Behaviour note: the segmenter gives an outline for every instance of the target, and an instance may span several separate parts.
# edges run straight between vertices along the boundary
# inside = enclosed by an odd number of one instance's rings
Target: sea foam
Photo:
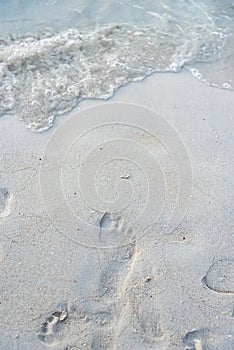
[[[180,22],[171,16],[169,11],[160,15],[159,25],[108,24],[85,28],[81,30],[76,28],[59,31],[47,31],[34,34],[28,34],[4,36],[0,41],[0,115],[12,114],[24,122],[27,127],[34,131],[39,132],[47,129],[52,126],[55,117],[70,111],[84,98],[110,98],[116,89],[130,82],[138,81],[155,72],[178,72],[182,67],[188,66],[194,76],[211,85],[219,87],[233,89],[232,81],[222,77],[218,83],[195,66],[205,65],[215,61],[229,63],[221,58],[233,37],[226,27],[221,27],[209,17],[205,20],[195,21],[185,20]],[[155,12],[150,11],[151,16],[156,16]]]

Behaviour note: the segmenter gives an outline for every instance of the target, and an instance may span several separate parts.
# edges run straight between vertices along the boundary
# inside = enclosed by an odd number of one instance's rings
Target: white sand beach
[[[0,121],[0,271],[0,350],[83,349],[186,350],[234,350],[234,301],[233,158],[234,100],[232,91],[210,87],[193,78],[190,72],[184,70],[178,74],[174,73],[155,74],[138,83],[132,83],[120,89],[108,100],[85,100],[71,112],[55,119],[54,126],[45,132],[35,133],[25,127],[24,123],[12,116],[3,116]],[[166,226],[176,206],[178,222],[169,232]],[[136,111],[142,108],[142,127]],[[183,144],[185,152],[183,157],[179,153]],[[153,127],[147,130],[149,117]],[[180,203],[175,202],[181,189]],[[167,140],[169,146],[160,141]]]

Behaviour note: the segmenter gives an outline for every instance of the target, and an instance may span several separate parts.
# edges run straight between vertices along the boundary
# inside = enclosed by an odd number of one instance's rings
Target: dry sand
[[[135,83],[120,89],[110,101],[84,101],[70,114],[57,119],[53,128],[44,133],[36,134],[26,129],[21,122],[10,116],[0,118],[0,153],[1,157],[0,182],[0,286],[0,350],[87,349],[107,349],[230,350],[234,349],[234,290],[233,169],[233,119],[234,105],[233,92],[209,87],[196,80],[187,71],[177,74],[156,74],[139,83]],[[69,119],[86,108],[97,105],[108,106],[114,102],[121,102],[138,104],[156,111],[178,132],[189,155],[193,174],[193,191],[189,194],[188,211],[179,226],[170,233],[163,229],[178,187],[178,178],[174,175],[176,167],[158,140],[142,129],[109,124],[105,130],[101,127],[91,132],[87,124],[88,134],[79,142],[72,145],[69,134],[61,132],[60,143],[52,143],[53,149],[44,151],[47,142],[54,139],[53,133],[63,128],[63,121]],[[88,154],[88,165],[101,164],[106,160],[106,167],[100,168],[100,180],[97,179],[98,195],[110,201],[117,198],[111,182],[116,180],[115,175],[122,180],[123,200],[132,202],[131,210],[112,215],[105,210],[101,216],[95,211],[85,210],[85,204],[79,206],[80,193],[77,185],[77,168]],[[152,213],[144,208],[141,203],[150,199],[146,194],[151,185],[147,180],[151,170],[156,168],[156,164],[148,165],[148,155],[158,157],[160,168],[164,173],[166,196],[160,192],[162,183],[161,172],[155,171],[155,209],[161,199],[166,206],[160,229],[156,218],[152,227]],[[140,159],[141,167],[129,162],[126,155],[133,150],[123,138],[134,138],[136,146],[143,147],[147,156]],[[85,171],[82,182],[84,195],[92,193],[91,175]],[[41,189],[50,200],[48,206],[54,210],[53,217],[49,219],[41,194]],[[68,204],[66,211],[56,196],[59,183]],[[94,124],[104,117],[108,119],[109,110],[103,107],[103,116],[94,112]],[[107,136],[112,139],[119,137],[120,148],[105,143]],[[65,159],[60,159],[60,148],[71,143]],[[136,225],[133,217],[139,209],[144,214],[142,220]],[[113,160],[118,150],[127,149],[124,159]],[[69,210],[74,212],[80,217],[76,221],[70,221]],[[97,158],[96,143],[102,152],[108,147],[108,152]],[[79,227],[86,227],[82,220],[90,223],[90,228],[79,231]],[[57,177],[58,170],[63,170],[61,184]],[[132,196],[129,188],[129,182],[137,192]],[[44,171],[42,180],[40,176],[40,167]],[[93,201],[92,195],[84,200]],[[104,249],[106,239],[109,248]],[[116,238],[118,246],[113,248]],[[48,171],[48,184],[45,177]],[[121,241],[123,234],[126,241]]]

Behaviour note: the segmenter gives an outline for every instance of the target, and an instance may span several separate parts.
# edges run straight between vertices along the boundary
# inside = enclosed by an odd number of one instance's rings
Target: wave
[[[182,27],[167,18],[160,27],[154,26],[139,26],[123,24],[111,24],[93,28],[89,28],[84,31],[73,29],[54,33],[49,31],[38,34],[5,37],[0,40],[0,115],[13,114],[25,123],[27,127],[34,131],[39,132],[51,127],[56,116],[70,111],[82,100],[86,98],[109,98],[120,87],[130,82],[138,81],[155,72],[178,72],[184,66],[190,67],[194,75],[208,83],[208,79],[193,68],[197,64],[207,64],[220,58],[231,36],[211,21],[208,26],[194,23]],[[220,87],[233,88],[230,84],[222,81]]]

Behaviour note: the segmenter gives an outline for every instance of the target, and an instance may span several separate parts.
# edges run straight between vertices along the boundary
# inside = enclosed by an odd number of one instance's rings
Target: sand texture
[[[84,101],[68,115],[56,118],[54,127],[43,133],[34,133],[26,128],[23,122],[11,116],[1,117],[0,122],[0,344],[0,350],[79,350],[128,350],[234,350],[234,248],[233,187],[234,103],[233,92],[210,87],[194,79],[188,71],[177,73],[156,74],[138,83],[133,83],[121,89],[108,101]]]

